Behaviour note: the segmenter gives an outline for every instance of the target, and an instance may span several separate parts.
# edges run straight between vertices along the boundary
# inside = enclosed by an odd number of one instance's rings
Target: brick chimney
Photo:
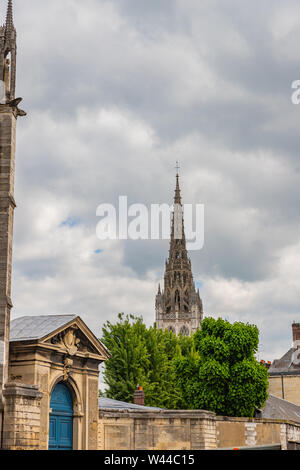
[[[293,339],[293,346],[295,349],[299,349],[300,347],[300,323],[295,323],[295,321],[292,325]]]
[[[137,385],[137,387],[134,393],[134,401],[133,399],[134,404],[139,405],[145,406],[145,394],[142,386]]]

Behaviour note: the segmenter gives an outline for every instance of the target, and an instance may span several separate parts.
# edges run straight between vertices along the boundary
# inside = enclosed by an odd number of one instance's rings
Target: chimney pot
[[[145,394],[143,388],[143,386],[137,385],[137,387],[134,393],[133,402],[134,404],[144,406],[145,404]]]
[[[296,349],[298,349],[300,345],[300,323],[298,323],[294,322],[292,325],[293,343],[293,347]]]

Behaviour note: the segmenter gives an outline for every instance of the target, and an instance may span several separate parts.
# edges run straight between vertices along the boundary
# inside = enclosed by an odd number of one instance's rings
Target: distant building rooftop
[[[275,375],[279,373],[287,374],[289,373],[296,374],[300,374],[300,369],[299,365],[295,365],[293,362],[293,355],[296,350],[296,348],[290,348],[280,359],[274,360],[272,364],[269,369],[269,374],[271,375]]]

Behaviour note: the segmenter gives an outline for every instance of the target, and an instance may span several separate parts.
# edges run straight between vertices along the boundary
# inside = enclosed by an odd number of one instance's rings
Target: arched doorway
[[[50,405],[49,430],[49,450],[72,450],[73,446],[73,402],[72,397],[68,388],[64,383],[60,382],[54,388],[51,395]]]

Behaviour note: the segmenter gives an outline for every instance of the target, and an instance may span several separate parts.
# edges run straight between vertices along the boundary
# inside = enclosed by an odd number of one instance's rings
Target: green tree
[[[113,324],[108,321],[103,327],[102,332],[103,336],[101,340],[111,353],[110,358],[105,362],[104,382],[108,385],[107,396],[114,399],[128,402],[132,402],[134,391],[138,383],[143,384],[146,380],[146,375],[145,371],[149,368],[150,363],[146,343],[146,327],[143,323],[142,318],[137,318],[133,316],[128,316],[124,317],[124,314],[119,314],[117,323]]]
[[[174,366],[173,362],[175,357],[180,351],[178,340],[175,334],[169,331],[164,331],[153,326],[147,330],[146,337],[147,350],[150,363],[147,376],[147,380],[144,385],[145,395],[145,403],[150,406],[154,406],[163,408],[174,409],[179,408],[181,404],[181,394],[179,389],[176,385],[176,380]]]
[[[117,323],[107,322],[102,329],[103,336],[101,340],[112,354],[105,364],[104,379],[108,387],[106,394],[111,398],[128,402],[132,402],[135,389],[138,383],[143,386],[145,393],[145,405],[173,409],[180,408],[183,403],[180,389],[176,381],[174,366],[174,359],[178,354],[182,354],[180,346],[180,339],[170,331],[164,331],[155,327],[146,328],[141,317],[125,316],[119,313]]]
[[[196,332],[193,337],[194,349],[191,349],[187,355],[176,358],[174,362],[177,384],[181,391],[186,407],[192,409],[206,409],[222,415],[248,417],[252,417],[256,407],[262,407],[267,399],[268,377],[267,369],[256,361],[255,354],[258,348],[259,334],[256,326],[239,322],[233,324],[221,319],[206,318],[203,322],[201,329]]]

